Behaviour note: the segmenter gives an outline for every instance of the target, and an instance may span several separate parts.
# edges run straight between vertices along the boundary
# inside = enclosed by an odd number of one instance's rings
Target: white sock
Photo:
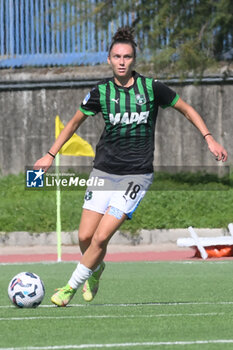
[[[84,265],[80,263],[79,263],[73,273],[68,283],[73,289],[77,289],[92,275],[93,271]]]

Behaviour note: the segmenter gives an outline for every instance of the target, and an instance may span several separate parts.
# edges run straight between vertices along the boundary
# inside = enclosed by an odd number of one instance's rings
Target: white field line
[[[233,301],[227,301],[211,302],[205,301],[207,302],[158,302],[138,303],[134,303],[104,304],[71,304],[67,306],[66,307],[66,308],[75,307],[81,308],[110,307],[132,307],[151,306],[155,307],[160,306],[179,306],[200,305],[233,305]],[[0,305],[0,309],[15,308],[17,308],[13,305],[8,304],[10,305]],[[43,305],[43,304],[38,307],[40,308],[57,308],[57,306],[50,304],[52,305]]]
[[[113,348],[135,347],[139,347],[141,348],[149,346],[151,347],[164,346],[175,346],[179,345],[183,346],[194,345],[217,344],[228,344],[233,343],[233,339],[217,339],[215,340],[207,340],[187,341],[153,342],[134,342],[122,343],[100,344],[89,344],[71,345],[51,346],[47,346],[37,347],[33,346],[25,347],[4,348],[0,348],[0,350],[53,350],[74,349],[82,349]]]
[[[61,262],[53,261],[48,261],[32,262],[2,262],[1,261],[0,266],[10,266],[8,265],[12,266],[15,265],[19,266],[24,265],[39,265],[37,264],[46,265],[56,264],[67,263],[77,263],[78,261],[78,260],[76,261],[65,261]]]
[[[231,264],[233,263],[233,259],[224,261],[222,260],[213,260],[209,259],[205,260],[199,259],[201,260],[169,260],[165,261],[161,260],[149,261],[144,260],[132,261],[107,261],[107,264],[133,264],[137,263],[152,264],[159,264],[163,263],[172,264],[182,264],[180,265],[187,264],[201,264],[205,263],[212,264]],[[24,265],[38,265],[43,264],[41,265],[62,264],[68,264],[73,263],[77,264],[80,260],[72,260],[68,261],[48,261],[28,262],[4,262],[0,263],[0,266],[4,266],[15,265],[19,266]]]
[[[54,320],[75,319],[118,319],[125,318],[123,319],[136,318],[151,318],[172,317],[197,317],[222,316],[226,314],[227,313],[222,312],[218,313],[216,312],[212,312],[214,313],[192,313],[162,314],[137,315],[95,315],[73,316],[43,316],[15,317],[5,317],[0,318],[0,321],[22,321],[43,320],[49,320],[47,319]]]

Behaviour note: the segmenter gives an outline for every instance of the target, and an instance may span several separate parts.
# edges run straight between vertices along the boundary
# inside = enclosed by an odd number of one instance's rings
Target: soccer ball
[[[45,294],[45,290],[44,285],[42,281],[39,276],[34,273],[28,272],[22,272],[13,277],[9,284],[8,289],[8,295],[13,304],[21,308],[35,308],[40,305],[43,299]]]

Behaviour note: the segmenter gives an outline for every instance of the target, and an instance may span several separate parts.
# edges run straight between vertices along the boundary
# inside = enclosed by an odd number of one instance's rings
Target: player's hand
[[[36,170],[43,169],[46,173],[49,168],[50,168],[52,164],[54,159],[51,155],[47,154],[45,156],[36,161],[36,162],[33,167],[33,170]]]
[[[210,151],[215,157],[216,161],[220,161],[225,162],[227,160],[228,156],[227,152],[224,148],[224,147],[220,145],[220,144],[215,141],[213,137],[209,137],[207,141],[208,145],[208,147]]]

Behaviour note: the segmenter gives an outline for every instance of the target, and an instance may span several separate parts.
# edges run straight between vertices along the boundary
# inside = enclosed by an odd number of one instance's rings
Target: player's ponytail
[[[124,43],[129,44],[132,46],[134,54],[134,58],[136,58],[136,47],[137,45],[134,39],[134,30],[133,28],[128,26],[123,26],[125,27],[120,27],[114,35],[109,49],[109,55],[114,45],[118,43]]]

